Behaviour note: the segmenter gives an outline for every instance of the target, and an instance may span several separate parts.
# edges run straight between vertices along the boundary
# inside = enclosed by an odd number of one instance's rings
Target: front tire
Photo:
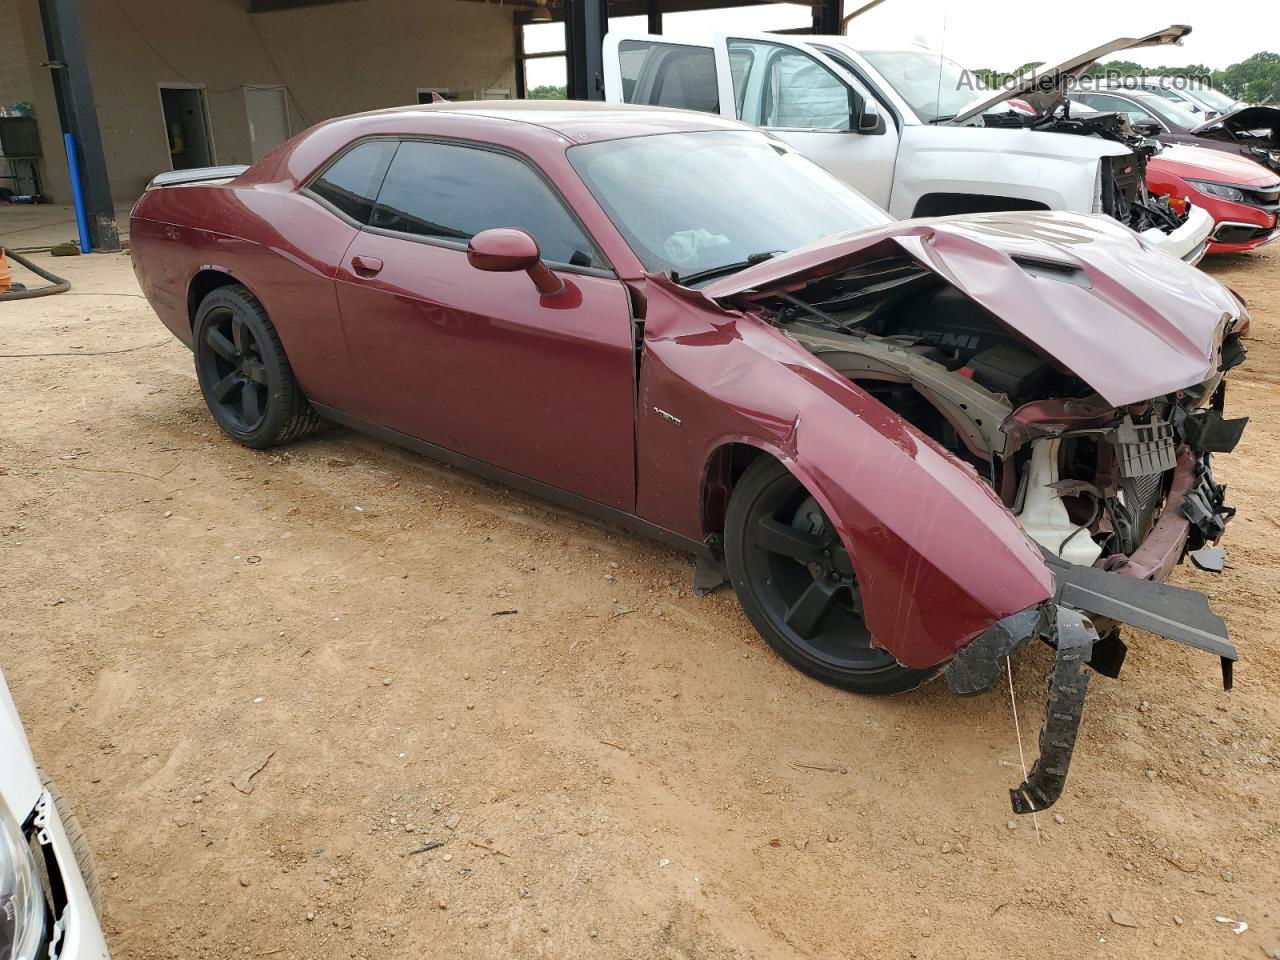
[[[289,442],[314,431],[319,421],[295,378],[277,332],[262,304],[242,285],[229,285],[214,290],[200,303],[193,327],[195,363],[202,394],[215,421],[227,436],[248,447],[261,449]]]
[[[813,496],[779,461],[762,455],[747,469],[734,488],[728,508],[725,533],[725,554],[730,577],[747,617],[776,653],[803,672],[834,686],[864,694],[895,694],[917,687],[937,671],[904,667],[886,650],[875,646],[863,620],[861,594],[853,565],[834,528]]]

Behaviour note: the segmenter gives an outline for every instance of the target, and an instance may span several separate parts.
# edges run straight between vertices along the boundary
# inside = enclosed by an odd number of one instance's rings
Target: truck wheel
[[[248,447],[260,449],[286,443],[312,432],[320,423],[295,378],[278,335],[261,303],[242,285],[232,285],[216,288],[199,304],[193,327],[195,362],[201,391],[217,425],[231,438]]]
[[[40,770],[41,781],[49,794],[71,844],[79,870],[96,914],[101,918],[101,890],[94,858],[81,826],[69,803],[44,771]]]
[[[904,667],[886,650],[876,647],[863,620],[861,594],[853,564],[825,513],[804,486],[777,460],[763,455],[755,460],[734,487],[727,512],[725,536],[725,554],[730,577],[747,617],[777,654],[805,673],[832,685],[863,694],[894,694],[916,688],[937,671]]]

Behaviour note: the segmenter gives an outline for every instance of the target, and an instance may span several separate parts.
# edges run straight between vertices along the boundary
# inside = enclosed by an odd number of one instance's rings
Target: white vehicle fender
[[[1105,156],[1123,156],[1129,152],[1123,145],[1090,137],[1012,129],[944,126],[905,126],[902,131],[899,156],[888,210],[897,218],[913,218],[921,199],[933,194],[965,194],[1026,200],[1046,208],[1088,214],[1093,212],[1100,161]]]
[[[0,672],[0,801],[6,804],[15,820],[21,823],[34,806],[42,793],[43,789],[27,739],[10,693]]]

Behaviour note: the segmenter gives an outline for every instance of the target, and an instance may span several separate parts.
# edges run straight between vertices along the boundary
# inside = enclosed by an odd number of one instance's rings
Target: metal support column
[[[515,94],[517,99],[524,99],[527,95],[527,89],[526,66],[523,29],[526,22],[524,18],[518,14],[513,17],[513,41],[516,69],[516,89]]]
[[[39,0],[51,75],[63,133],[72,134],[78,153],[82,189],[92,249],[98,252],[109,252],[121,250],[85,47],[78,0]]]
[[[838,35],[842,32],[843,0],[813,0],[813,34]]]
[[[566,14],[565,27],[566,37],[568,98],[580,100],[603,100],[603,40],[608,28],[607,0],[565,0]]]
[[[663,32],[662,28],[663,20],[661,6],[661,0],[646,0],[647,30],[649,34],[659,35]]]

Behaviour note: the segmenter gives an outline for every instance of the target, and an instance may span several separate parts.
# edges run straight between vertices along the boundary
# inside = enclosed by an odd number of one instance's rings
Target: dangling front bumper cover
[[[1045,559],[1055,574],[1057,584],[1054,596],[1041,604],[999,621],[968,645],[945,669],[951,690],[963,696],[991,689],[999,675],[1001,660],[1031,638],[1039,637],[1057,649],[1040,741],[1040,756],[1024,782],[1010,791],[1013,810],[1020,815],[1047,808],[1059,799],[1064,787],[1082,715],[1091,669],[1110,677],[1118,676],[1126,647],[1116,636],[1100,637],[1093,621],[1127,624],[1212,654],[1220,658],[1224,689],[1232,689],[1232,666],[1239,656],[1229,639],[1224,621],[1211,611],[1206,597],[1197,591],[1069,563],[1047,553]]]

